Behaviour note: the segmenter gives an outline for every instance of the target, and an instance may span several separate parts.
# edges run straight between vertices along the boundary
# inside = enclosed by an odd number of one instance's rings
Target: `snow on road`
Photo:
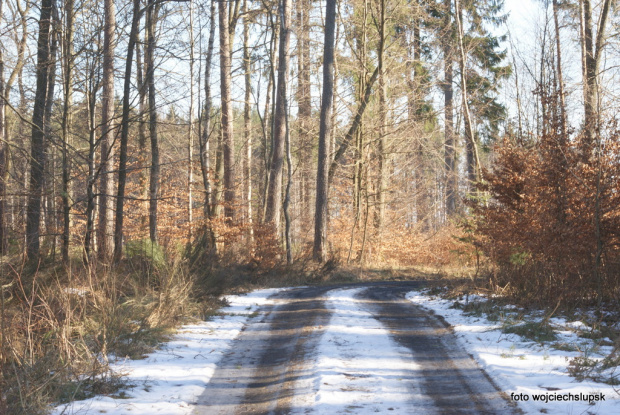
[[[283,289],[267,289],[255,291],[247,295],[227,296],[230,305],[220,310],[220,316],[214,318],[209,321],[186,325],[180,328],[173,340],[165,344],[158,350],[142,360],[119,360],[113,366],[113,370],[127,374],[125,380],[132,386],[123,392],[112,396],[98,396],[90,399],[56,407],[52,412],[52,415],[69,414],[144,415],[187,415],[193,410],[197,397],[203,392],[223,354],[227,351],[232,341],[248,321],[253,318],[258,307],[270,303],[269,297]]]
[[[315,354],[308,359],[307,375],[302,377],[299,390],[312,391],[295,397],[292,403],[293,412],[308,412],[317,414],[432,413],[432,399],[422,395],[416,379],[420,379],[419,367],[409,359],[410,353],[403,347],[391,340],[385,327],[375,319],[356,296],[362,288],[328,291],[326,304],[333,312],[330,324],[326,327],[319,327],[323,334]],[[223,355],[244,326],[255,318],[258,306],[274,303],[268,298],[279,289],[257,290],[249,295],[227,297],[230,305],[221,310],[221,315],[209,321],[183,326],[173,340],[143,360],[116,362],[114,369],[127,375],[126,380],[133,386],[113,396],[101,396],[54,408],[52,414],[165,415],[189,415]],[[519,405],[526,414],[620,414],[620,397],[612,386],[589,381],[579,382],[567,374],[569,359],[579,356],[578,352],[562,351],[523,340],[517,335],[501,333],[500,326],[481,317],[463,315],[462,310],[449,308],[454,303],[417,292],[408,293],[408,299],[441,315],[452,325],[463,346],[509,396],[520,397]],[[543,399],[569,395],[580,396],[597,396],[599,400],[591,402],[534,402],[534,396],[538,395]],[[563,342],[581,342],[573,332],[561,332]],[[552,319],[552,323],[570,327],[570,323]]]
[[[558,350],[549,346],[530,341],[526,341],[516,334],[506,334],[501,331],[501,324],[489,321],[483,317],[464,315],[462,310],[453,308],[454,302],[417,292],[411,292],[406,296],[409,300],[428,309],[445,318],[452,326],[463,347],[467,349],[479,364],[493,379],[499,387],[516,401],[525,413],[558,415],[573,414],[620,414],[620,402],[619,387],[591,381],[578,381],[568,374],[569,360],[583,354],[576,351]],[[592,341],[580,338],[572,331],[560,331],[557,343],[574,346],[582,351],[591,351],[590,358],[598,358],[611,352],[611,347],[594,348]],[[555,327],[575,327],[584,323],[578,322],[568,322],[559,318],[552,318],[550,322]]]
[[[366,288],[330,290],[325,308],[331,309],[333,314],[329,325],[325,330],[318,348],[313,365],[307,368],[309,375],[298,388],[314,392],[296,398],[292,403],[292,413],[305,413],[328,414],[359,414],[394,413],[398,414],[411,413],[422,414],[429,413],[433,400],[422,395],[415,379],[421,375],[415,373],[420,369],[411,359],[408,350],[392,341],[387,330],[367,311],[363,308],[363,300],[355,299],[355,295]]]

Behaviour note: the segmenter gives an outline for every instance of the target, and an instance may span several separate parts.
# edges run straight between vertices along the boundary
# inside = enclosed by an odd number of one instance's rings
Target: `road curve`
[[[422,391],[425,401],[433,402],[424,413],[431,414],[507,414],[520,412],[496,387],[470,356],[459,347],[456,338],[443,320],[406,300],[404,296],[407,292],[420,287],[424,282],[409,281],[298,288],[275,294],[273,304],[260,310],[261,319],[253,318],[233,343],[229,352],[223,357],[205,390],[198,400],[193,415],[316,413],[312,407],[302,408],[291,406],[297,396],[312,394],[312,370],[321,338],[330,321],[333,310],[325,305],[330,291],[335,289],[358,288],[357,297],[365,309],[388,330],[393,341],[406,349],[419,369],[409,377],[416,380],[411,390]]]
[[[501,414],[518,413],[514,405],[501,393],[488,376],[458,344],[457,339],[445,321],[403,298],[408,291],[407,286],[387,285],[365,290],[359,295],[373,312],[374,317],[388,328],[393,339],[401,345],[410,350],[412,359],[421,367],[422,376],[420,380],[422,391],[434,401],[434,411],[443,414]]]

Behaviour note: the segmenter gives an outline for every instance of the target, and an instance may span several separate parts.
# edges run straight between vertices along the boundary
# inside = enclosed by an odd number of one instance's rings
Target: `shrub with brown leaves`
[[[561,298],[574,304],[598,301],[617,301],[620,291],[618,275],[620,259],[618,247],[620,242],[620,188],[618,180],[620,176],[620,131],[613,127],[603,133],[594,150],[584,151],[583,138],[569,139],[553,128],[534,145],[524,146],[506,140],[496,148],[497,157],[492,170],[485,175],[487,182],[481,187],[491,196],[487,204],[479,204],[474,210],[479,219],[477,226],[484,251],[497,265],[493,283],[506,288],[517,297],[529,299],[543,304],[553,299]]]

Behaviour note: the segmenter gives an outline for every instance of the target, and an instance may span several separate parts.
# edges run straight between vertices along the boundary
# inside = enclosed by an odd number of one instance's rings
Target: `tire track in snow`
[[[405,299],[406,287],[399,289],[391,284],[368,289],[360,293],[359,297],[365,299],[364,303],[377,319],[385,324],[394,340],[409,350],[411,358],[422,367],[418,374],[423,393],[434,401],[434,407],[437,412],[443,414],[521,414],[515,403],[502,393],[487,374],[480,368],[469,354],[459,344],[448,324],[443,320]]]
[[[323,294],[331,288],[325,287],[304,287],[285,291],[273,297],[275,305],[262,307],[259,311],[266,316],[258,321],[251,322],[232,344],[229,352],[223,358],[202,395],[198,398],[198,406],[191,414],[200,415],[256,414],[288,413],[291,400],[297,392],[295,386],[299,380],[307,375],[305,362],[309,360],[308,353],[315,349],[322,332],[321,328],[328,322],[330,311],[325,308]]]
[[[501,393],[465,351],[459,348],[454,334],[434,315],[404,299],[406,293],[420,286],[420,281],[357,284],[328,287],[310,287],[293,289],[274,296],[276,305],[261,308],[266,317],[250,324],[233,343],[229,353],[221,361],[205,391],[201,396],[194,414],[373,414],[377,413],[420,414],[499,414],[520,413]]]
[[[297,390],[307,391],[292,401],[291,413],[318,414],[359,414],[392,413],[400,414],[405,413],[428,414],[433,413],[433,400],[422,393],[420,383],[421,367],[411,359],[409,350],[393,341],[388,330],[365,309],[364,300],[355,297],[366,288],[355,288],[330,291],[325,307],[332,311],[332,317],[323,335],[316,351],[315,362],[308,369],[313,375],[298,383]]]

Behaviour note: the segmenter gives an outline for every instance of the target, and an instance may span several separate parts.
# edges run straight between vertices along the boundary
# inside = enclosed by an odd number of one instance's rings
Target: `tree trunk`
[[[52,12],[52,25],[50,33],[50,59],[46,100],[44,118],[44,149],[45,157],[42,192],[43,200],[42,211],[43,215],[44,233],[49,235],[48,242],[51,239],[50,251],[53,262],[55,259],[56,242],[56,236],[51,230],[56,219],[55,202],[55,187],[54,174],[55,168],[54,147],[52,147],[51,158],[49,156],[49,143],[53,143],[52,130],[52,116],[56,78],[58,43],[60,23],[55,3],[53,3]]]
[[[147,89],[145,81],[145,66],[142,59],[144,47],[143,48],[138,29],[138,32],[135,46],[136,58],[136,73],[138,92],[138,140],[140,167],[139,187],[140,189],[141,205],[140,220],[141,228],[146,228],[148,220],[148,194],[149,190],[148,179],[148,173],[150,170],[148,166],[148,154],[146,142],[147,140],[146,127]]]
[[[347,262],[350,260],[353,246],[355,231],[362,213],[362,198],[364,174],[364,150],[365,144],[363,126],[361,120],[360,125],[355,134],[355,162],[353,176],[353,194],[354,222],[352,227],[349,253]],[[357,80],[356,97],[360,103],[364,98],[364,88],[368,81],[367,65],[368,21],[368,0],[363,1],[361,28],[355,28],[357,51],[360,69]]]
[[[323,70],[323,88],[321,102],[317,178],[317,186],[315,216],[315,228],[313,256],[316,261],[325,262],[327,258],[327,216],[328,194],[328,175],[329,171],[328,154],[328,140],[332,129],[331,120],[333,92],[333,75],[336,16],[336,0],[326,0]]]
[[[451,0],[444,0],[444,32],[442,42],[444,65],[444,115],[445,119],[444,124],[444,152],[445,174],[446,181],[445,190],[446,216],[450,216],[456,212],[456,208],[457,188],[458,184],[456,174],[455,148],[453,110],[453,55],[452,51],[453,33],[451,5]]]
[[[97,97],[97,86],[95,83],[95,70],[94,65],[86,71],[84,83],[86,86],[86,97],[88,112],[89,148],[87,161],[88,165],[87,194],[86,219],[86,227],[84,241],[84,262],[86,263],[90,260],[91,248],[94,245],[93,240],[95,213],[95,194],[96,170],[95,162],[96,150],[96,114],[95,116]]]
[[[288,113],[288,101],[286,97],[284,99],[286,132],[285,133],[285,146],[287,166],[287,182],[283,207],[285,222],[285,240],[287,264],[289,265],[293,264],[292,249],[291,220],[290,215],[291,190],[292,182],[292,172],[293,168],[292,163],[290,143],[290,135]]]
[[[423,131],[425,119],[420,116],[421,105],[417,102],[423,102],[424,98],[423,70],[421,57],[422,53],[421,26],[422,22],[420,1],[415,4],[416,10],[413,19],[413,44],[410,48],[412,55],[412,60],[411,65],[413,69],[411,72],[412,77],[409,78],[408,109],[408,114],[412,129]],[[416,165],[414,175],[415,209],[416,221],[420,226],[422,232],[428,232],[432,227],[431,213],[432,197],[431,190],[426,182],[429,173],[428,162],[424,139],[421,135],[416,146]]]
[[[275,57],[278,52],[278,43],[280,27],[279,26],[279,13],[276,17],[275,23],[270,12],[266,17],[270,23],[271,31],[271,36],[269,52],[269,72],[264,113],[264,124],[268,127],[264,131],[263,137],[264,141],[264,162],[265,168],[262,211],[261,222],[266,223],[266,214],[269,183],[269,175],[271,171],[271,166],[274,148],[274,140],[275,128],[274,124],[275,118],[275,112],[276,90],[277,84],[275,72],[276,70]]]
[[[226,2],[218,2],[220,31],[220,74],[221,96],[221,119],[224,180],[224,202],[225,200],[224,213],[225,217],[233,222],[235,214],[235,184],[234,147],[233,124],[232,97],[231,92],[231,46],[229,28],[229,14]]]
[[[3,124],[0,128],[0,134],[2,138],[0,142],[0,210],[3,212],[0,215],[0,244],[1,253],[7,252],[8,246],[8,228],[6,220],[7,200],[7,189],[9,178],[9,174],[11,167],[11,134],[7,124],[6,113],[6,106],[5,101],[9,103],[10,93],[13,85],[16,79],[19,79],[20,92],[23,92],[22,76],[25,59],[25,54],[28,35],[28,29],[27,20],[31,4],[27,3],[25,9],[21,6],[20,2],[16,2],[17,13],[19,14],[19,25],[22,31],[20,37],[17,36],[17,29],[15,29],[15,41],[17,45],[17,55],[16,59],[13,63],[13,69],[5,82],[3,71],[0,77],[2,84],[2,91],[0,101],[0,110],[2,113],[0,120]],[[20,113],[25,114],[25,95],[22,94],[20,98]],[[0,50],[0,60],[4,66],[2,52]],[[20,123],[20,130],[22,130],[23,123]]]
[[[339,146],[333,158],[329,167],[328,177],[328,181],[331,185],[331,180],[332,180],[339,161],[342,157],[347,149],[352,139],[356,134],[362,123],[362,118],[371,96],[372,88],[378,77],[380,67],[378,64],[365,86],[365,90],[360,102],[354,118],[350,127]]]
[[[299,147],[300,173],[301,206],[300,219],[301,231],[304,236],[307,232],[306,226],[311,223],[312,218],[310,214],[311,210],[309,205],[311,180],[313,138],[310,133],[312,112],[311,95],[310,62],[310,39],[309,41],[311,2],[308,0],[297,0],[297,6],[298,24],[299,28],[298,39],[298,87],[297,92],[298,114],[297,118],[299,135],[298,138]]]
[[[215,155],[215,169],[214,174],[215,188],[212,197],[213,197],[211,205],[212,210],[211,215],[212,217],[217,218],[221,217],[223,209],[222,204],[222,198],[224,190],[223,180],[224,174],[224,164],[222,130],[220,128],[217,134],[217,139]]]
[[[31,145],[31,158],[29,192],[26,213],[27,217],[26,226],[26,257],[32,261],[38,261],[40,253],[40,227],[41,205],[44,167],[46,159],[44,138],[45,134],[44,127],[44,117],[48,87],[48,80],[50,68],[50,34],[53,4],[53,0],[42,0],[39,23],[39,32],[37,44],[36,89],[32,120]]]
[[[122,254],[123,232],[124,204],[126,180],[127,150],[129,131],[130,101],[132,64],[133,60],[133,54],[137,37],[139,20],[141,15],[140,6],[140,0],[133,0],[133,9],[132,24],[130,32],[125,65],[122,115],[121,126],[121,134],[119,154],[118,184],[116,206],[116,213],[114,235],[114,262],[120,261]]]
[[[3,53],[3,48],[0,47],[0,255],[4,255],[7,251],[7,230],[5,218],[6,204],[6,183],[5,172],[7,169],[7,164],[8,144],[6,140],[7,136],[6,132],[5,99],[4,58]],[[2,18],[4,1],[0,0],[0,18]]]
[[[582,42],[583,59],[584,89],[584,126],[585,132],[581,152],[584,160],[590,161],[594,151],[594,161],[597,171],[594,201],[595,208],[593,221],[594,229],[594,238],[596,246],[594,262],[594,276],[597,286],[598,306],[602,305],[603,289],[602,280],[603,276],[601,271],[603,250],[602,227],[603,212],[601,207],[602,187],[602,179],[603,175],[602,166],[603,151],[599,117],[600,108],[599,97],[599,81],[598,77],[600,62],[605,41],[605,33],[611,5],[611,0],[604,0],[596,32],[596,39],[593,40],[591,8],[590,0],[581,0]]]
[[[70,213],[72,200],[70,179],[71,173],[71,168],[68,151],[71,144],[71,138],[73,94],[73,66],[74,60],[73,56],[74,10],[74,0],[66,0],[65,5],[65,34],[63,47],[64,73],[64,87],[63,85],[64,99],[62,126],[62,190],[61,194],[63,215],[62,248],[62,253],[63,263],[68,264],[69,258],[70,231],[72,223]]]
[[[387,129],[387,96],[384,61],[385,55],[384,51],[385,47],[385,24],[386,20],[385,11],[385,0],[380,0],[380,11],[379,22],[376,22],[379,35],[377,55],[379,60],[378,64],[379,68],[379,135],[377,152],[378,164],[378,170],[377,187],[375,227],[378,239],[377,244],[381,248],[381,237],[385,219],[385,207],[386,199],[385,194],[387,186],[387,145],[386,141]]]
[[[190,68],[190,103],[188,119],[188,149],[187,147],[188,155],[187,189],[188,195],[188,247],[191,243],[193,234],[193,196],[192,192],[193,178],[193,166],[194,134],[194,51],[195,47],[193,25],[193,1],[190,0],[189,9],[189,19],[190,55],[189,60]]]
[[[215,30],[215,2],[212,0],[210,8],[210,28],[207,51],[205,59],[205,98],[204,115],[205,119],[202,134],[200,138],[200,154],[201,170],[205,192],[204,217],[210,219],[212,218],[211,204],[212,190],[210,174],[210,160],[209,151],[211,132],[211,113],[212,103],[210,82]]]
[[[246,209],[245,221],[248,226],[248,241],[252,246],[253,242],[253,231],[252,224],[253,220],[252,195],[252,147],[251,124],[251,104],[250,99],[252,90],[251,81],[251,74],[252,70],[249,43],[249,38],[250,20],[248,16],[247,4],[247,0],[244,0],[243,7],[243,53],[244,89],[244,144],[245,148],[244,167],[244,190]]]
[[[286,124],[286,115],[287,107],[285,109],[288,77],[288,73],[290,33],[291,0],[282,0],[280,4],[280,30],[277,85],[275,115],[275,123],[271,167],[269,175],[268,188],[266,206],[265,223],[271,224],[277,238],[280,234],[280,217],[282,206],[282,180],[285,140],[287,131]]]
[[[113,0],[104,0],[105,23],[104,28],[102,99],[102,126],[100,164],[101,162],[99,192],[99,215],[98,240],[98,256],[105,261],[110,257],[113,234],[113,201],[112,196],[114,189],[112,177],[113,165],[113,153],[112,148],[114,139],[113,135],[115,130],[114,121],[114,60],[115,38],[115,9]]]
[[[470,190],[474,185],[482,175],[481,165],[475,135],[473,128],[473,122],[469,106],[469,99],[467,90],[466,67],[466,54],[464,48],[463,40],[464,32],[463,34],[462,11],[460,5],[460,0],[455,0],[455,13],[457,24],[457,29],[459,56],[459,61],[461,81],[461,93],[464,116],[467,153],[468,175]]]
[[[146,12],[147,42],[146,65],[147,63],[146,81],[148,88],[149,124],[149,131],[151,147],[151,165],[149,191],[149,232],[150,240],[155,244],[158,240],[158,233],[157,220],[160,183],[159,138],[158,140],[157,123],[156,94],[154,75],[155,67],[155,54],[156,40],[155,36],[159,7],[160,6],[155,4],[155,0],[149,0]]]
[[[560,37],[560,28],[558,20],[558,15],[559,11],[558,0],[552,0],[555,31],[556,43],[557,74],[558,82],[558,90],[560,102],[560,140],[567,140],[566,136],[568,131],[567,127],[566,112],[565,97],[562,64],[561,44]]]
[[[581,0],[582,38],[583,45],[582,49],[585,54],[583,63],[584,85],[584,118],[585,138],[582,151],[583,155],[587,158],[591,153],[599,132],[600,127],[598,122],[599,98],[599,93],[598,76],[601,57],[605,39],[605,34],[611,6],[611,0],[604,0],[596,32],[596,39],[594,39],[592,17],[592,13],[590,0]]]
[[[363,186],[366,168],[365,163],[365,135],[363,129],[363,118],[355,134],[355,164],[353,168],[353,223],[351,227],[351,235],[349,243],[349,252],[347,256],[347,263],[350,262],[353,251],[353,246],[355,239],[355,232],[359,225],[362,213],[362,195],[365,190]],[[364,98],[364,88],[368,81],[368,0],[365,0],[360,6],[360,12],[355,12],[356,16],[361,13],[361,26],[354,29],[356,41],[355,41],[360,70],[357,76],[356,85],[356,98],[360,103]]]

